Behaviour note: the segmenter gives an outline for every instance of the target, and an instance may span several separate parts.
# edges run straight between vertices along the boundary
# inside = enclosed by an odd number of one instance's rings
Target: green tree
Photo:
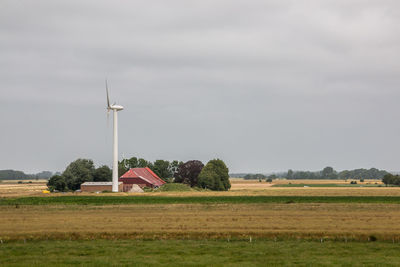
[[[294,174],[293,170],[289,169],[287,175],[287,179],[292,179],[293,178],[293,174]]]
[[[213,159],[208,162],[201,171],[198,177],[198,184],[200,187],[209,189],[217,191],[225,191],[229,190],[231,186],[229,179],[229,171],[227,167],[223,161],[219,159]]]
[[[180,161],[175,160],[171,162],[170,163],[170,167],[169,165],[170,173],[171,171],[173,177],[174,177],[176,173],[177,173],[179,168],[183,163],[184,162]]]
[[[173,174],[170,169],[170,162],[165,160],[156,160],[153,165],[152,168],[152,169],[159,177],[165,181],[167,181],[167,179],[172,177],[173,175]]]
[[[400,183],[400,176],[396,175],[393,175],[389,173],[385,175],[382,179],[382,181],[386,186],[391,185],[399,185]]]
[[[322,170],[321,174],[321,178],[326,179],[337,179],[338,176],[337,175],[336,171],[331,167],[326,167]]]
[[[95,170],[93,176],[93,181],[112,181],[112,171],[108,166],[104,165]]]
[[[137,167],[142,168],[148,167],[152,169],[153,165],[151,162],[146,160],[142,158],[140,158],[138,159],[138,163]]]
[[[93,176],[95,171],[95,167],[92,160],[86,159],[78,159],[68,165],[66,169],[62,174],[64,178],[68,188],[71,190],[76,190],[80,189],[80,185],[85,182],[88,181],[93,181]]]
[[[51,177],[48,182],[47,185],[50,191],[52,192],[55,190],[63,192],[67,190],[67,185],[63,177],[59,175],[55,175]]]

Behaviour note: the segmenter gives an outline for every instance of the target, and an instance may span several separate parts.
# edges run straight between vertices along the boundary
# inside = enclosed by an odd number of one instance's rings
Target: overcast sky
[[[76,158],[91,158],[97,165],[112,164],[112,118],[107,122],[104,81],[107,76],[111,89],[111,99],[126,108],[119,113],[120,157],[142,157],[152,161],[157,159],[182,160],[200,159],[204,162],[214,158],[223,158],[231,172],[266,172],[286,170],[319,170],[328,165],[338,170],[375,167],[390,170],[400,170],[399,154],[400,150],[400,1],[315,0],[299,1],[208,0],[196,1],[181,0],[105,1],[1,0],[0,5],[0,169],[18,169],[30,172],[44,170],[61,171]]]

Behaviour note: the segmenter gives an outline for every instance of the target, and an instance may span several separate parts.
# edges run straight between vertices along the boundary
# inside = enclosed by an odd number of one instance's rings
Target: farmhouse
[[[81,191],[84,192],[93,192],[112,191],[112,182],[83,182],[85,183],[81,184]],[[118,191],[122,191],[123,184],[124,183],[120,182],[118,184]]]
[[[147,168],[132,168],[124,174],[119,178],[119,182],[123,182],[123,192],[127,192],[131,190],[133,185],[137,185],[141,187],[141,188],[146,187],[155,188],[159,187],[165,183],[162,179],[157,176],[150,168],[146,167]]]

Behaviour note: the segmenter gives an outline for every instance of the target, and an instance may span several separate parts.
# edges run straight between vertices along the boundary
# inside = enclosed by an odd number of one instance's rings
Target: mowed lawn
[[[272,241],[236,241],[232,242],[224,241],[163,240],[151,241],[129,240],[92,240],[90,241],[53,241],[15,242],[0,244],[0,265],[5,266],[68,266],[73,265],[96,266],[220,266],[272,266],[276,265],[325,266],[339,265],[352,266],[400,266],[399,244],[376,242],[361,243],[357,242],[335,242],[281,241],[276,242]]]

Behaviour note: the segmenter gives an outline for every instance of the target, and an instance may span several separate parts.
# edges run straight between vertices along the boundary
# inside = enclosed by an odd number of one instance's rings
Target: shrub
[[[271,183],[272,182],[272,178],[269,178],[265,181]]]
[[[67,185],[63,177],[58,175],[55,175],[51,177],[48,182],[47,185],[49,189],[49,191],[53,192],[54,190],[63,192],[67,190]]]

